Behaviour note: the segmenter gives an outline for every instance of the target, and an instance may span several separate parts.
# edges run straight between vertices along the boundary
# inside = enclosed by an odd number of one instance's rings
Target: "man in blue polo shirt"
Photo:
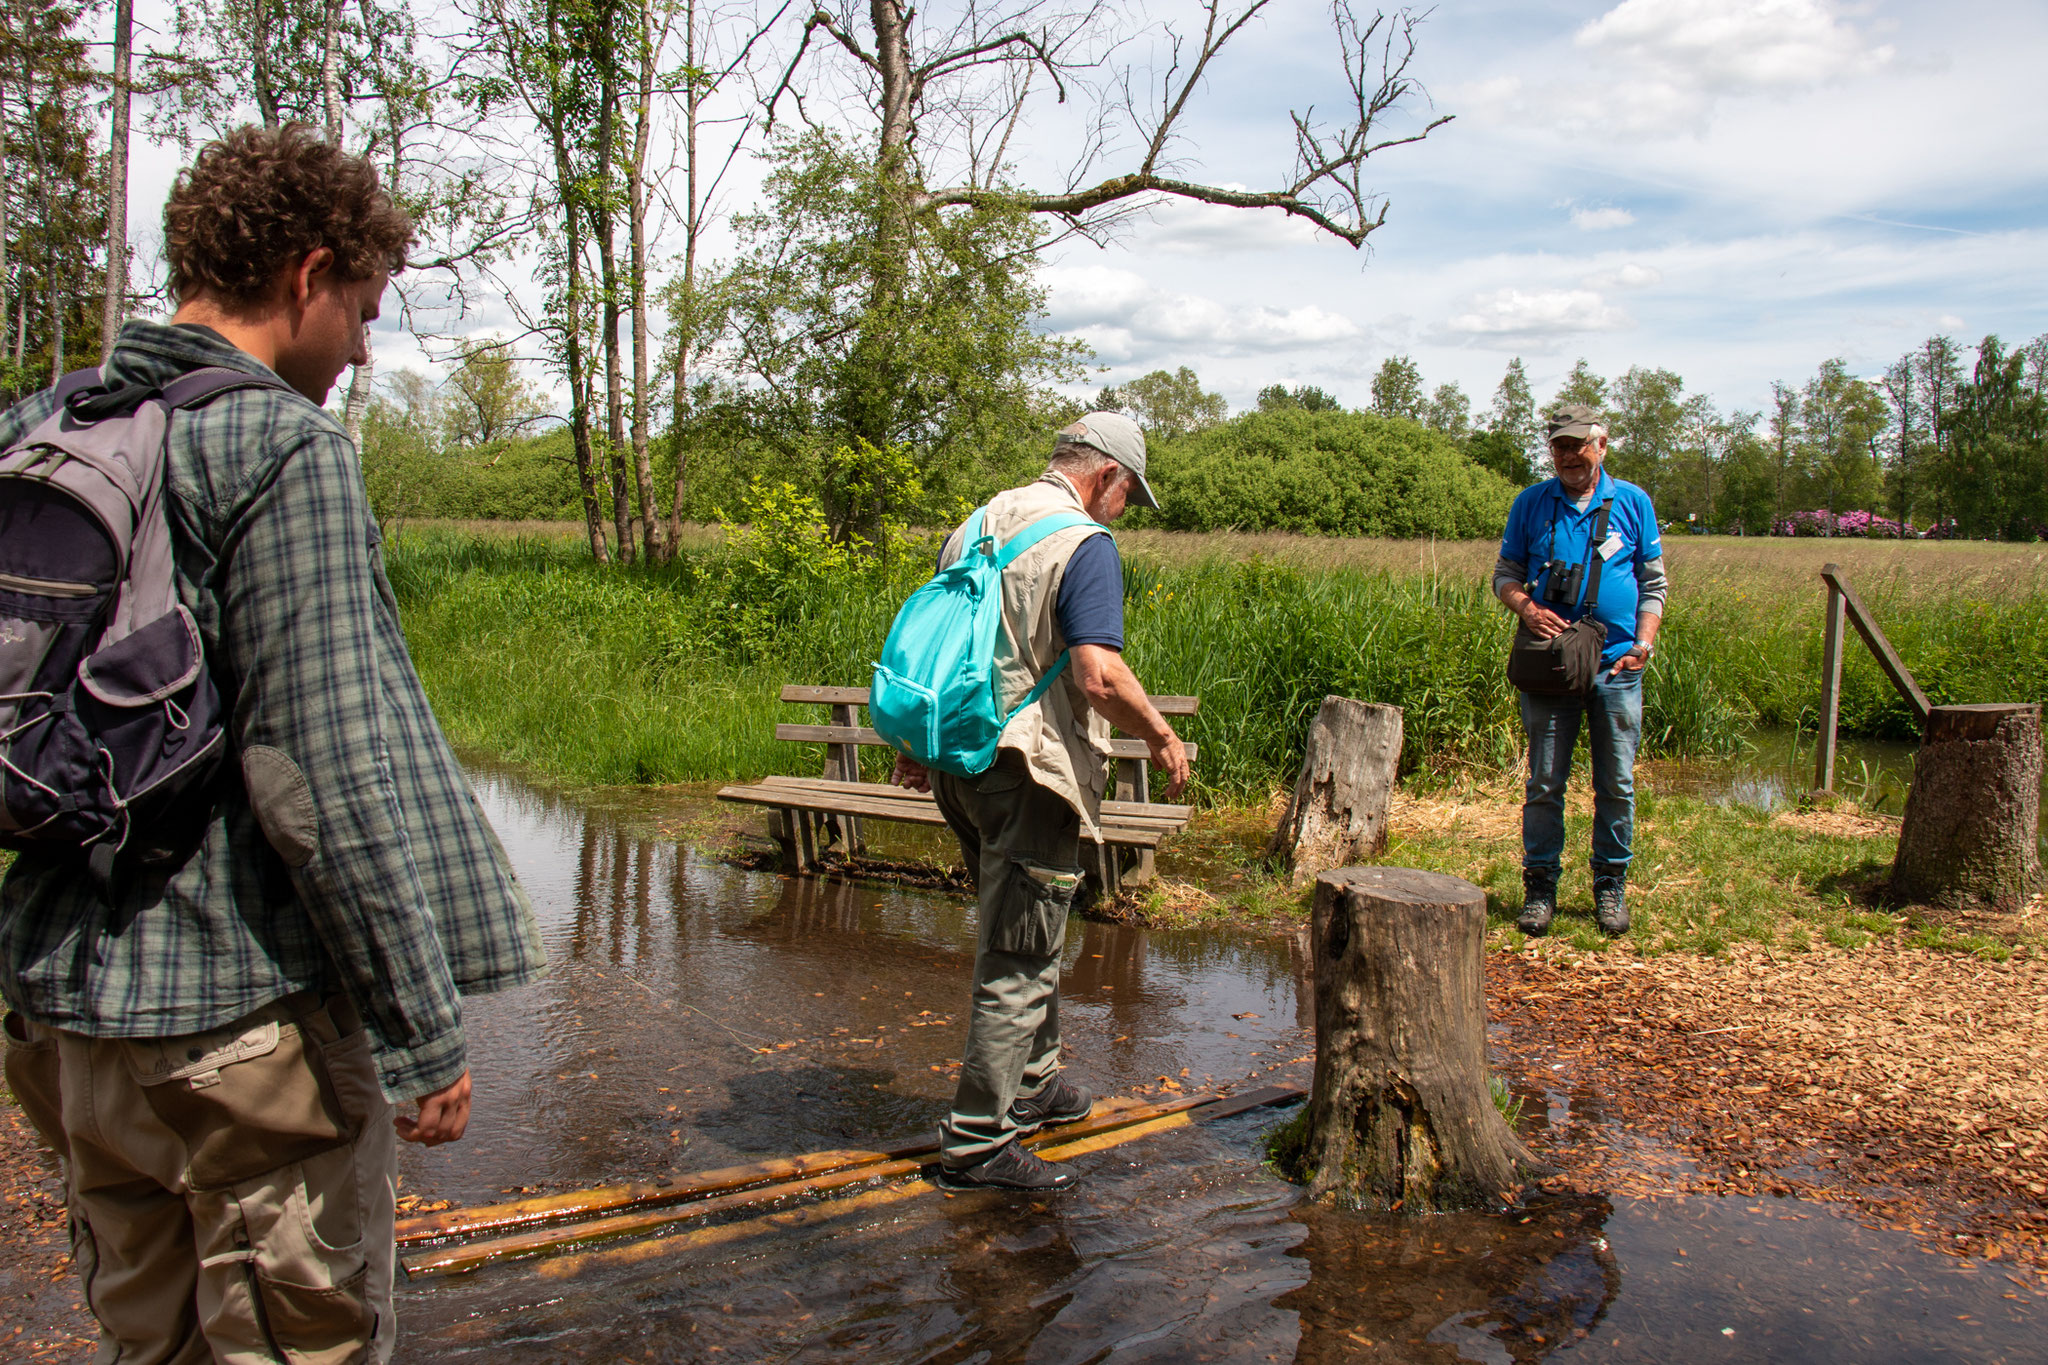
[[[1494,594],[1540,638],[1551,638],[1584,615],[1595,571],[1600,585],[1592,615],[1606,627],[1605,645],[1594,688],[1584,696],[1521,695],[1521,711],[1529,742],[1529,770],[1523,810],[1524,906],[1516,925],[1527,935],[1546,933],[1553,916],[1564,841],[1564,796],[1582,718],[1587,722],[1595,800],[1592,857],[1596,921],[1603,932],[1616,937],[1629,928],[1625,891],[1633,828],[1633,765],[1641,733],[1643,671],[1651,657],[1664,610],[1666,583],[1657,519],[1646,491],[1603,472],[1608,434],[1596,409],[1573,403],[1556,408],[1547,425],[1555,477],[1524,490],[1511,506],[1494,575]],[[1572,568],[1590,565],[1573,591],[1565,591]],[[1593,544],[1605,508],[1605,534]]]

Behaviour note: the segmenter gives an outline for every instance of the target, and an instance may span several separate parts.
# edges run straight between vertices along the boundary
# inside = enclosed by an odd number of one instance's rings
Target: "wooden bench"
[[[932,796],[888,784],[860,781],[859,749],[864,746],[890,747],[873,729],[860,724],[859,710],[868,702],[868,688],[786,685],[779,694],[782,702],[829,706],[831,724],[777,724],[776,739],[826,745],[825,767],[820,777],[769,776],[758,783],[723,787],[718,799],[767,807],[769,834],[781,848],[785,864],[800,872],[816,868],[820,854],[836,840],[850,856],[864,850],[860,823],[870,818],[929,826],[946,823]],[[1154,851],[1162,838],[1186,826],[1193,807],[1149,802],[1149,749],[1143,741],[1114,737],[1110,742],[1116,777],[1100,809],[1101,841],[1083,841],[1083,867],[1097,879],[1105,895],[1154,875]],[[1198,698],[1155,695],[1149,699],[1164,716],[1183,717],[1198,713]],[[1198,756],[1195,744],[1185,746],[1190,763]]]

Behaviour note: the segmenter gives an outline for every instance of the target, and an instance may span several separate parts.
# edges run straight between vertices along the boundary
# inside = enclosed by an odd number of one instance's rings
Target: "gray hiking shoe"
[[[1602,932],[1610,937],[1617,937],[1627,933],[1630,926],[1630,917],[1626,902],[1626,883],[1624,875],[1617,873],[1597,874],[1594,881],[1595,913],[1596,923]]]
[[[1008,1110],[1010,1122],[1024,1135],[1044,1127],[1072,1123],[1087,1118],[1092,1111],[1093,1097],[1090,1091],[1069,1081],[1062,1075],[1058,1075],[1037,1094],[1015,1099]]]
[[[987,1188],[1047,1193],[1064,1191],[1079,1182],[1080,1172],[1067,1165],[1053,1165],[1012,1140],[976,1165],[956,1171],[941,1164],[933,1177],[940,1189],[959,1191]]]
[[[1522,911],[1516,922],[1516,927],[1527,936],[1541,936],[1547,932],[1555,912],[1556,902],[1557,873],[1553,870],[1530,869],[1523,870],[1524,902]]]

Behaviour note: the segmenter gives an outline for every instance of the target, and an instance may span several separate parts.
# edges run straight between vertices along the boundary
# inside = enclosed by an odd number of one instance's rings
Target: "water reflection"
[[[401,1289],[407,1359],[515,1365],[568,1360],[743,1361],[1530,1361],[1568,1353],[1620,1360],[1930,1360],[1961,1344],[1990,1359],[2030,1341],[2025,1308],[1998,1299],[2005,1282],[1951,1274],[1900,1238],[1837,1221],[1701,1200],[1690,1215],[1623,1200],[1561,1202],[1515,1217],[1374,1218],[1309,1207],[1261,1165],[1262,1134],[1285,1116],[1264,1111],[1082,1157],[1085,1185],[1061,1200],[925,1196],[836,1221],[670,1253],[642,1263],[600,1262],[568,1281],[514,1265]],[[456,1146],[401,1153],[405,1192],[477,1203],[511,1187],[558,1188],[700,1169],[763,1156],[930,1136],[949,1096],[964,1025],[975,917],[968,899],[738,871],[647,835],[660,811],[582,807],[488,776],[479,791],[537,903],[553,971],[536,987],[467,1004],[478,1099],[470,1137]],[[1313,1006],[1305,938],[1146,932],[1077,922],[1066,946],[1064,1018],[1076,1073],[1100,1089],[1306,1079]],[[1525,1127],[1606,1122],[1596,1094],[1525,1094]]]
[[[1310,1232],[1293,1253],[1311,1264],[1310,1281],[1277,1301],[1300,1313],[1300,1340],[1294,1359],[1307,1365],[1336,1360],[1536,1362],[1589,1336],[1621,1290],[1621,1272],[1602,1230],[1613,1209],[1604,1199],[1559,1202],[1512,1217],[1460,1215],[1421,1219],[1393,1219],[1304,1206],[1293,1214]]]

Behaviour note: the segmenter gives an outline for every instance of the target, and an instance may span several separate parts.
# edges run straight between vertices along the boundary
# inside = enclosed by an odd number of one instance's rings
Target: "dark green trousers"
[[[1015,1098],[1035,1095],[1052,1081],[1060,1066],[1059,971],[1068,915],[1081,880],[1078,856],[1079,818],[1067,800],[1030,780],[1021,754],[1003,749],[991,769],[972,780],[934,773],[933,794],[977,879],[979,916],[969,1029],[953,1111],[941,1125],[941,1157],[955,1170],[978,1163],[1016,1137],[1007,1113]]]

